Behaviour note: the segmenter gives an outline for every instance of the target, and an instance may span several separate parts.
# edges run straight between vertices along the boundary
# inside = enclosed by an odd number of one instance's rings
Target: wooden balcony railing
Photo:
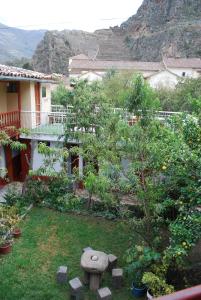
[[[153,299],[158,300],[201,300],[201,285],[199,285],[197,286],[183,290],[173,293],[169,295],[156,298]]]
[[[18,111],[12,111],[10,112],[0,113],[0,130],[4,130],[9,136],[13,136],[16,135],[16,130],[14,129],[19,129],[20,127],[20,112]]]

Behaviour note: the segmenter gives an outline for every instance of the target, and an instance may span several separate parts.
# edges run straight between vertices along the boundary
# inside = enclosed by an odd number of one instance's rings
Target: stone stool
[[[73,300],[82,300],[83,298],[83,285],[79,278],[77,278],[77,277],[69,281],[70,289],[70,299]]]
[[[108,269],[108,271],[113,271],[111,270],[117,267],[117,257],[115,255],[111,254],[109,254],[108,257],[109,264]]]
[[[118,289],[122,287],[123,283],[123,269],[113,269],[112,272],[112,286],[116,289]]]
[[[86,247],[85,249],[84,247],[82,251],[83,253],[90,250],[94,250],[90,247]]]
[[[60,266],[58,269],[58,270],[56,275],[57,283],[62,284],[68,283],[67,282],[67,267],[65,266]]]
[[[102,288],[97,291],[97,300],[108,300],[112,299],[112,294],[109,288],[107,287],[103,288]]]

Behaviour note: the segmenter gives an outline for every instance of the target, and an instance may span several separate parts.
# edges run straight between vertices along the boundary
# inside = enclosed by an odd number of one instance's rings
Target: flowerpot
[[[84,184],[82,180],[79,181],[77,186],[79,187],[77,188],[83,190],[84,188]]]
[[[152,300],[153,298],[153,297],[149,290],[147,290],[147,300]]]
[[[133,283],[132,285],[131,292],[132,290],[132,295],[136,297],[141,297],[145,296],[147,290],[146,286],[142,286],[141,288],[135,287],[135,283]]]
[[[11,252],[12,246],[10,243],[6,243],[0,246],[0,254],[7,254]]]
[[[19,238],[21,235],[21,230],[18,228],[14,229],[14,231],[12,233],[13,237],[15,238]]]

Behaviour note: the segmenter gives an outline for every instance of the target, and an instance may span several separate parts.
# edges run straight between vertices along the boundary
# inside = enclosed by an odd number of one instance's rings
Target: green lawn
[[[57,300],[68,299],[68,286],[60,286],[56,284],[55,276],[58,266],[63,265],[67,265],[69,269],[69,279],[78,276],[82,277],[82,272],[80,269],[80,258],[83,247],[90,246],[95,249],[104,251],[107,253],[113,253],[119,257],[119,266],[123,266],[122,256],[128,247],[128,229],[122,222],[117,222],[107,221],[101,218],[97,218],[86,216],[77,216],[69,214],[64,214],[46,209],[42,209],[34,208],[23,222],[21,226],[23,233],[22,237],[15,242],[12,253],[6,256],[0,256],[0,300],[27,300],[31,299],[38,300]],[[113,291],[113,299],[118,300],[128,300],[133,298],[130,294],[128,282],[120,291]],[[106,273],[102,285],[111,287],[111,277]],[[90,294],[86,289],[85,300],[89,300],[96,299],[96,295],[92,293]]]

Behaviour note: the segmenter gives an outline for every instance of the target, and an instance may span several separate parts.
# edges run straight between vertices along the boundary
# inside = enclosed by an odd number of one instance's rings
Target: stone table
[[[108,266],[108,256],[106,253],[99,251],[92,250],[88,250],[82,254],[81,261],[81,266],[85,273],[84,280],[86,284],[89,283],[90,290],[94,290],[93,291],[97,290],[100,286],[101,277]]]

